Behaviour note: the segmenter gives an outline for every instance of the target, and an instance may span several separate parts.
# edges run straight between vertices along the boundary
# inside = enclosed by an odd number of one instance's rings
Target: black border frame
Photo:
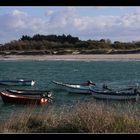
[[[139,0],[0,0],[0,6],[138,6],[139,4]]]

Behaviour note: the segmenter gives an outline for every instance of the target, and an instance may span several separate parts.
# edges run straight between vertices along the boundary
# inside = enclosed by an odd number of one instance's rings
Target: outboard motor
[[[50,98],[52,96],[52,92],[48,91],[47,94],[48,97]]]
[[[137,94],[138,92],[137,88],[134,88],[134,94]]]
[[[103,89],[108,89],[108,88],[107,84],[103,84],[102,88],[103,86]]]
[[[90,80],[88,80],[87,83],[88,85],[92,84],[90,85],[95,85],[95,83]]]
[[[48,98],[46,99],[52,100],[53,99],[52,96],[52,92],[48,91],[46,93],[42,94],[43,99],[44,98]]]

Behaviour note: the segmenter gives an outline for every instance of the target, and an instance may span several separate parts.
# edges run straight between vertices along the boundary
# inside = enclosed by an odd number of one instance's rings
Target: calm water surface
[[[114,105],[119,103],[114,101],[104,102],[106,101],[97,101],[90,95],[84,95],[72,94],[62,91],[58,91],[57,87],[51,82],[53,80],[65,82],[81,83],[85,81],[90,80],[95,81],[98,85],[102,85],[103,83],[107,83],[111,88],[122,87],[132,85],[136,83],[140,83],[140,61],[61,61],[48,61],[0,61],[0,79],[14,79],[18,78],[33,79],[37,81],[34,87],[12,87],[14,88],[29,89],[52,90],[54,98],[54,102],[49,105],[58,108],[65,106],[72,106],[78,103],[85,102],[99,102],[97,103],[103,102],[108,105],[113,107]],[[26,108],[22,105],[15,105],[11,104],[7,105],[3,104],[3,102],[0,97],[0,121],[6,120],[12,113],[17,113]],[[128,107],[127,103],[119,102],[120,106],[117,110],[122,110],[122,108],[126,111]],[[140,111],[140,103],[129,103],[133,106],[137,107]],[[0,87],[1,92],[6,87]]]

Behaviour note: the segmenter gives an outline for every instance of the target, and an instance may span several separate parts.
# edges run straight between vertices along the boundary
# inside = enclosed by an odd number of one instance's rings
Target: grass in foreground
[[[140,122],[139,117],[140,113],[136,110],[130,110],[130,112],[129,113],[125,113],[121,112],[119,113],[114,110],[110,108],[106,108],[103,104],[89,103],[81,103],[83,104],[78,104],[74,109],[70,111],[65,107],[60,110],[57,110],[53,108],[49,108],[49,110],[43,110],[45,109],[40,110],[40,112],[36,114],[34,113],[35,109],[36,108],[29,108],[21,113],[17,115],[11,115],[10,119],[7,122],[0,126],[0,132],[3,133],[140,133]]]

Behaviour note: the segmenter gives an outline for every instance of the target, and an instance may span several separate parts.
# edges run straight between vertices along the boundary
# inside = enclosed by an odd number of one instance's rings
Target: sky
[[[82,40],[86,40],[91,39],[91,40],[110,39],[112,42],[117,41],[125,42],[140,41],[140,6],[82,6],[26,6],[0,6],[0,44],[7,43],[11,41],[20,39],[24,35],[32,36],[36,34],[51,35],[49,34],[63,35],[61,34],[69,35],[69,34]]]

